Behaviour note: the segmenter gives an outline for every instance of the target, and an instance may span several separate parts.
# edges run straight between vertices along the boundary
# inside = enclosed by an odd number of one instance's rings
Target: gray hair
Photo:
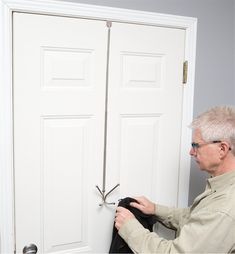
[[[235,156],[235,108],[230,106],[218,106],[212,108],[196,117],[192,122],[190,126],[193,130],[194,130],[198,129],[201,133],[203,139],[207,142],[219,140],[223,141],[227,141],[229,143],[233,153]]]

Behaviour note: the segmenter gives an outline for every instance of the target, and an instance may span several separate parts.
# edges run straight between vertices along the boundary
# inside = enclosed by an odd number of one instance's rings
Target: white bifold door
[[[39,253],[107,253],[109,249],[112,233],[116,205],[104,204],[96,186],[106,193],[119,184],[107,197],[106,203],[117,203],[119,199],[128,196],[144,195],[155,201],[170,205],[177,205],[177,196],[179,168],[183,94],[182,73],[184,54],[185,30],[179,29],[113,22],[107,26],[106,21],[22,13],[13,13],[13,94],[14,128],[15,226],[16,253],[22,253],[23,248],[31,243],[37,245]]]

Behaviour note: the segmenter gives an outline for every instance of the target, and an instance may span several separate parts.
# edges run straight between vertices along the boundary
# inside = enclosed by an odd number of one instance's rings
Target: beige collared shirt
[[[150,232],[146,229],[135,219],[128,220],[120,229],[119,232],[120,236],[126,241],[134,253],[231,253],[231,252],[235,253],[235,170],[230,172],[207,180],[207,185],[205,191],[195,199],[192,205],[188,208],[170,208],[156,204],[156,214],[158,218],[162,223],[171,228],[177,230],[177,237],[173,240],[167,240],[159,236],[154,232]]]

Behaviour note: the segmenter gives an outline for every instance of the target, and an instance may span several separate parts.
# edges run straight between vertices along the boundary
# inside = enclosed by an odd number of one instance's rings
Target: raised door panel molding
[[[89,78],[92,74],[94,69],[92,64],[93,50],[85,49],[78,49],[58,48],[42,47],[42,59],[43,81],[44,79],[43,86],[45,88],[55,88],[59,89],[61,88],[66,89],[73,88],[87,88],[93,84]]]
[[[143,53],[131,52],[127,52],[122,54],[122,64],[123,68],[122,75],[122,84],[123,88],[160,88],[162,84],[162,81],[164,77],[164,55],[159,55]]]
[[[128,196],[126,195],[137,196],[144,195],[155,199],[156,193],[155,188],[158,176],[159,166],[158,168],[159,130],[159,124],[162,116],[157,115],[126,115],[121,117],[121,126],[120,169],[119,175],[120,189],[121,196]]]
[[[91,250],[88,244],[88,238],[87,234],[89,214],[87,202],[88,170],[87,156],[89,149],[89,139],[88,141],[90,118],[78,117],[73,118],[69,117],[53,118],[43,118],[42,122],[43,138],[42,145],[43,152],[41,175],[41,201],[42,217],[43,239],[44,253],[53,252],[71,249],[80,250]]]

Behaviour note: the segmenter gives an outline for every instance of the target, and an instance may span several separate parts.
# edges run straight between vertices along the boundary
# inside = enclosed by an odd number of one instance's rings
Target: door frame
[[[193,115],[193,105],[194,85],[195,69],[197,20],[196,18],[163,14],[126,9],[108,7],[49,0],[45,1],[37,0],[0,0],[0,98],[0,193],[0,253],[8,254],[14,253],[15,245],[14,196],[14,151],[13,120],[13,100],[12,59],[13,55],[12,48],[12,16],[14,11],[76,17],[82,17],[95,19],[108,20],[159,26],[185,29],[186,33],[185,48],[185,58],[188,62],[188,79],[184,89],[183,100],[182,131],[181,136],[181,150],[178,197],[178,206],[183,207],[188,205],[189,178],[190,174],[190,156],[188,155],[189,145],[191,141],[191,130],[186,126],[191,122]]]

